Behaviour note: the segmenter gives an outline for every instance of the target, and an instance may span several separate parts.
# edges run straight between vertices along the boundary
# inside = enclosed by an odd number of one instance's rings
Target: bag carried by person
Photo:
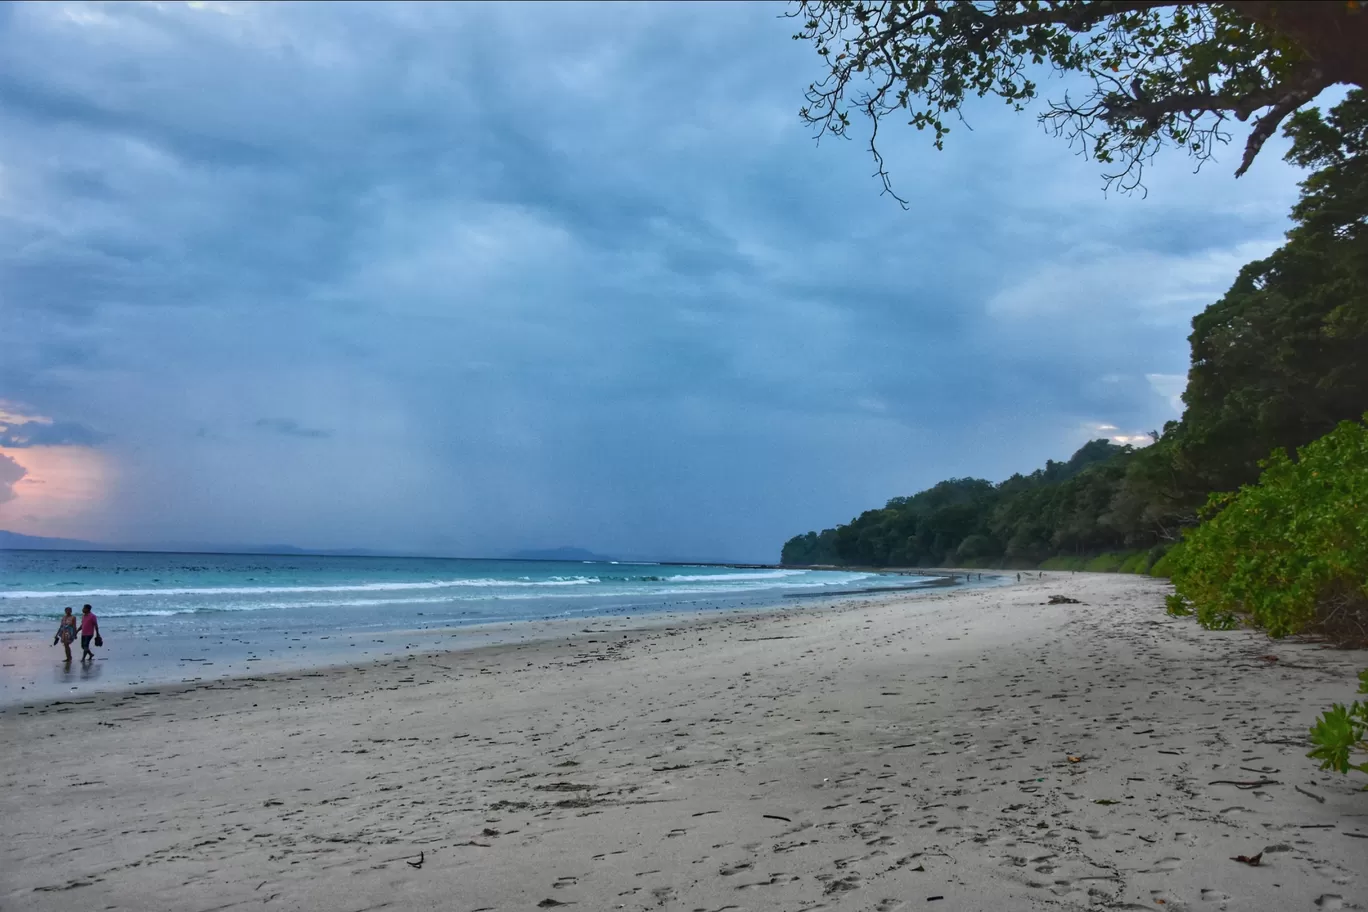
[[[94,645],[97,647],[103,647],[103,639],[101,635],[97,634],[94,639]]]

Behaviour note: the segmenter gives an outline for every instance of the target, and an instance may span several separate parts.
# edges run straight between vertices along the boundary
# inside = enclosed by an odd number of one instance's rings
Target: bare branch
[[[869,146],[870,151],[875,160],[877,169],[876,174],[882,181],[883,187],[881,195],[886,194],[892,196],[904,210],[908,210],[910,206],[908,201],[893,190],[890,176],[885,166],[884,158],[878,149],[876,144],[879,124],[879,118],[873,118],[873,124]]]

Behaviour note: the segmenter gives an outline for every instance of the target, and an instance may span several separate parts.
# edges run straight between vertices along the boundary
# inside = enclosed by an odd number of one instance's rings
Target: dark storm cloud
[[[255,426],[276,433],[288,436],[317,439],[324,439],[333,435],[330,431],[302,426],[296,419],[284,418],[262,418],[255,421]]]
[[[1270,153],[1237,185],[1222,166],[1195,175],[1177,158],[1152,171],[1148,199],[1102,197],[1095,168],[1006,109],[978,107],[940,155],[915,130],[889,131],[885,151],[911,212],[880,199],[860,142],[814,144],[795,112],[819,64],[772,5],[14,5],[0,34],[0,397],[119,432],[103,447],[118,464],[104,514],[70,535],[150,540],[295,540],[298,544],[491,553],[556,543],[630,554],[774,558],[781,540],[955,474],[999,477],[1065,456],[1105,424],[1131,435],[1163,424],[1186,366],[1187,321],[1227,286],[1242,263],[1278,243],[1295,176]]]
[[[11,448],[21,448],[43,446],[95,446],[107,440],[108,436],[77,422],[63,421],[31,421],[0,426],[0,447]]]

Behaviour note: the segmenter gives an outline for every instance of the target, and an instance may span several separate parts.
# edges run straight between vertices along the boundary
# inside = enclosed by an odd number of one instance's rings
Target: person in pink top
[[[95,657],[90,647],[92,639],[96,640],[98,646],[100,637],[97,617],[93,612],[91,605],[87,604],[83,606],[80,624],[82,655],[83,662],[88,656],[92,661]]]

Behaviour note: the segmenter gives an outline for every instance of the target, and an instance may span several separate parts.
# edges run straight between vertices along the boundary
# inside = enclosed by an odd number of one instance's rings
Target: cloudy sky
[[[1241,265],[1279,243],[1298,177],[1273,143],[1248,176],[1235,181],[1236,148],[1199,172],[1175,155],[1148,171],[1148,198],[1104,196],[1097,167],[999,104],[976,104],[940,154],[916,130],[886,128],[889,165],[910,212],[882,197],[860,142],[815,142],[796,114],[818,62],[776,5],[41,4],[0,7],[0,529],[117,542],[289,543],[469,555],[569,544],[623,555],[774,560],[784,539],[952,476],[1004,477],[1068,455],[1089,437],[1137,435],[1177,416],[1191,316],[1222,293]]]

